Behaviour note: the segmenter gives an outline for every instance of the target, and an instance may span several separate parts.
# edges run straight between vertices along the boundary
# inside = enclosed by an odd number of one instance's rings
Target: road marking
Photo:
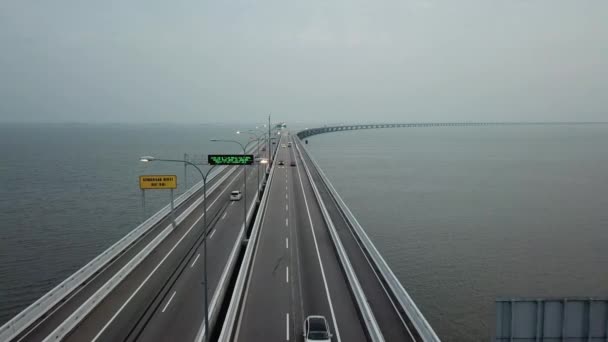
[[[216,229],[214,229],[210,235],[209,238],[210,240],[212,238],[216,231]]]
[[[286,313],[286,339],[288,342],[290,338],[289,329],[289,313]]]
[[[235,202],[236,201],[231,201],[230,205],[232,206]]]
[[[285,210],[288,211],[288,204],[286,204]]]
[[[290,267],[286,266],[286,283],[289,283],[289,268]]]
[[[286,193],[285,198],[288,199],[288,193]]]
[[[313,223],[305,191],[303,185],[302,179],[300,171],[299,172],[300,167],[297,167],[297,170],[300,183],[309,221],[317,255],[321,272],[322,277],[329,305],[333,323],[334,323],[334,328],[336,331],[336,338],[338,342],[342,341],[341,340],[337,323],[333,306],[323,266],[320,254]]]
[[[171,302],[174,297],[176,293],[176,291],[174,291],[170,298],[167,302],[162,310],[162,312],[163,314]]]
[[[285,239],[286,243],[286,249],[290,248],[289,247],[288,240],[288,238]]]
[[[192,263],[190,267],[192,268],[196,263],[200,256],[200,252],[196,257],[194,261]]]
[[[286,226],[288,226],[288,218],[286,218],[285,223]]]
[[[224,212],[223,216],[220,218],[223,219],[226,217],[227,213],[228,212]]]
[[[90,341],[94,342],[97,341],[103,333],[122,311],[141,289],[149,280],[158,269],[166,260],[169,256],[185,238],[194,227],[198,224],[205,214],[206,213],[202,213],[199,217],[175,244],[157,265],[142,282],[137,288],[115,313],[109,320],[100,330],[96,336]],[[218,196],[209,206],[207,210],[213,206],[222,196]],[[226,187],[227,187],[235,181],[237,177],[234,177],[233,180],[228,183]]]

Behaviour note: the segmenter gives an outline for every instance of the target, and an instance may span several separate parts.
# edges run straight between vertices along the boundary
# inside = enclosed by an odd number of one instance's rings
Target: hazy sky
[[[270,112],[278,119],[288,121],[398,121],[595,120],[608,121],[608,0],[428,0],[374,1],[370,0],[172,1],[1,0],[0,5],[0,121],[189,122],[260,122]]]

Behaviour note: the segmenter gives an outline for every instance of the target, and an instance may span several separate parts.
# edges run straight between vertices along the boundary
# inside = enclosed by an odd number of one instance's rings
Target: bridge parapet
[[[312,166],[316,169],[327,189],[350,226],[353,232],[361,243],[363,248],[373,264],[383,282],[387,286],[386,290],[396,301],[395,305],[399,306],[400,311],[404,312],[411,322],[418,335],[425,342],[439,342],[440,340],[426,319],[422,314],[415,303],[394,274],[369,237],[350,210],[346,205],[322,170],[304,146],[300,145],[312,162]]]
[[[315,135],[332,132],[365,129],[394,128],[432,127],[457,127],[480,126],[528,125],[577,125],[600,124],[607,124],[608,122],[445,122],[443,123],[391,123],[369,124],[351,125],[329,126],[306,129],[297,133],[297,136],[302,139]]]

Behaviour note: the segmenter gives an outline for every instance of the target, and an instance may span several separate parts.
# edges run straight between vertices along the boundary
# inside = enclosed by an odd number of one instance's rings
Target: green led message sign
[[[254,155],[225,155],[208,155],[208,163],[211,165],[249,165],[253,164],[254,160]]]

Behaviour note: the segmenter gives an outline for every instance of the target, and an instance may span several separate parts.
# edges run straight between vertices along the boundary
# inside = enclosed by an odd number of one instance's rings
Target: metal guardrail
[[[326,186],[352,227],[355,233],[361,242],[371,260],[388,286],[388,288],[397,300],[401,307],[408,316],[418,333],[425,342],[439,342],[440,340],[426,319],[422,314],[414,302],[390,268],[375,246],[350,210],[346,205],[322,170],[316,162],[311,156],[307,149],[302,144],[302,148],[306,153],[314,165]]]
[[[244,225],[239,233],[231,252],[228,263],[224,269],[218,283],[217,289],[209,305],[209,323],[211,327],[214,327],[220,307],[219,305],[224,299],[227,289],[226,283],[233,271],[237,260],[238,253],[241,247],[243,239],[245,235],[247,225]],[[204,320],[195,339],[196,342],[203,342],[205,330]],[[247,222],[251,222],[254,212],[256,202],[254,201],[250,207],[247,216]],[[259,187],[258,192],[259,194]]]
[[[10,340],[20,333],[77,288],[88,279],[125,250],[134,242],[149,231],[153,227],[170,214],[170,205],[167,205],[161,209],[119,240],[84,266],[29,306],[6,323],[0,329],[0,341],[6,341]],[[179,196],[176,200],[176,207],[189,199],[192,195],[201,189],[203,185],[201,181]],[[214,178],[226,168],[224,167],[218,169],[210,176],[210,180]],[[235,171],[231,170],[224,176],[227,177]]]
[[[371,341],[378,342],[383,342],[384,338],[369,304],[366,296],[359,282],[356,274],[341,241],[337,231],[329,214],[306,162],[302,155],[298,144],[296,143],[296,148],[301,156],[301,160],[318,202],[320,206],[323,218],[327,225],[331,237],[341,264],[347,277],[347,281],[350,286],[355,299],[364,322]]]
[[[244,293],[244,288],[250,272],[254,254],[259,237],[259,233],[263,220],[263,214],[266,208],[270,191],[275,168],[273,162],[263,195],[258,208],[258,214],[255,219],[249,241],[247,245],[233,292],[220,335],[218,341],[226,342],[232,340],[237,316],[240,311],[242,301]],[[196,342],[200,342],[203,340],[197,339]]]
[[[62,339],[80,323],[101,301],[109,295],[111,291],[127,277],[142,261],[146,259],[149,255],[174,229],[172,223],[169,223],[159,235],[155,237],[152,241],[135,256],[119,271],[102,286],[65,320],[50,334],[43,341],[56,341]],[[178,225],[186,219],[203,201],[202,196],[180,214],[176,220],[176,225]],[[234,168],[225,175],[207,191],[212,194],[223,182],[228,177],[234,172]]]
[[[130,246],[171,213],[171,206],[168,204],[146,220],[84,266],[26,308],[10,320],[0,327],[0,341],[7,341],[12,339],[45,314],[49,309],[53,307],[85,282],[92,276],[121,254]],[[178,207],[186,201],[203,187],[203,182],[199,181],[175,200],[175,206]],[[225,166],[221,166],[211,173],[208,181],[212,181],[222,172],[227,168]],[[232,167],[216,184],[221,183],[237,169]],[[249,150],[254,151],[258,146],[252,146]]]

